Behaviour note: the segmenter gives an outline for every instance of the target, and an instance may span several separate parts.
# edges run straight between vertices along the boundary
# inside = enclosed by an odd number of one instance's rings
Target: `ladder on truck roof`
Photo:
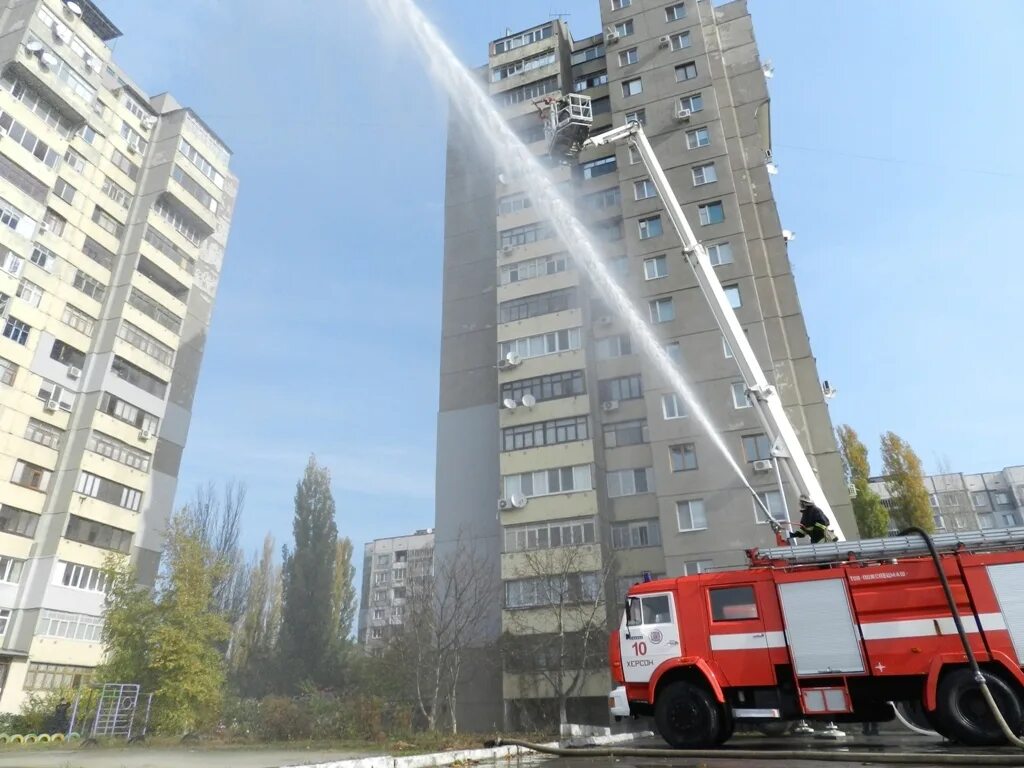
[[[752,565],[763,565],[773,562],[784,561],[790,564],[808,564],[844,562],[850,560],[876,560],[900,556],[927,555],[929,551],[924,541],[918,535],[908,535],[861,540],[753,549],[748,552],[748,557]],[[967,551],[990,551],[1000,549],[1024,548],[1024,527],[1005,528],[935,534],[932,538],[938,552]]]

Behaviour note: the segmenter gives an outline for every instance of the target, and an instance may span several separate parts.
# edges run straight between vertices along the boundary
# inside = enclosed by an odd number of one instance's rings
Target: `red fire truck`
[[[843,722],[891,720],[893,701],[920,708],[935,731],[967,745],[1003,744],[1004,737],[981,695],[971,670],[933,559],[920,538],[902,537],[769,548],[748,551],[749,568],[652,581],[631,587],[619,629],[611,636],[609,656],[616,687],[608,699],[613,716],[653,716],[662,738],[675,747],[715,746],[729,739],[737,722],[797,719]],[[1003,716],[1016,734],[1024,723],[1024,528],[936,535],[933,540],[969,642]]]

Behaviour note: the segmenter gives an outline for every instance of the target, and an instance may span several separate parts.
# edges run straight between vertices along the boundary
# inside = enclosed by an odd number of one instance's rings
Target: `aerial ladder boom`
[[[634,122],[586,139],[582,147],[597,147],[625,141],[637,151],[660,195],[667,214],[683,245],[683,255],[693,270],[703,293],[741,371],[747,390],[748,398],[773,444],[773,455],[789,483],[801,494],[805,494],[817,504],[829,519],[832,530],[841,541],[845,538],[811,465],[786,414],[777,390],[768,381],[716,275],[705,248],[696,237],[641,126]]]

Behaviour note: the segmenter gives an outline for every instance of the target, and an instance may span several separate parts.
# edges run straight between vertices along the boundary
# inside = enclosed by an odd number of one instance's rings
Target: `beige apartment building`
[[[144,585],[155,581],[165,522],[170,512],[237,188],[229,169],[230,150],[197,115],[165,93],[150,98],[112,61],[110,45],[121,33],[91,0],[0,0],[0,377],[0,711],[16,711],[27,693],[81,685],[102,658],[103,566],[110,554],[132,560]]]
[[[510,633],[551,637],[553,592],[582,604],[599,597],[613,620],[627,586],[645,573],[675,575],[742,564],[745,549],[773,541],[747,492],[700,426],[639,351],[629,331],[594,291],[528,198],[520,180],[504,176],[454,112],[449,124],[436,513],[437,556],[468,536],[492,564],[491,578],[502,580],[503,598],[491,617],[492,636],[508,642]],[[496,103],[523,140],[541,156],[547,151],[535,101],[575,91],[592,97],[596,131],[636,119],[643,124],[687,215],[711,254],[720,278],[769,380],[776,386],[845,533],[855,535],[850,502],[788,255],[788,238],[773,198],[769,65],[760,58],[745,1],[716,4],[701,0],[601,0],[602,32],[575,40],[563,19],[549,19],[491,42],[484,77]],[[642,164],[621,146],[585,150],[572,165],[554,165],[550,172],[571,194],[622,283],[688,377],[746,477],[778,516],[783,506],[762,427],[748,406],[737,366],[701,294]],[[552,686],[493,655],[463,694],[466,728],[549,722],[554,710]],[[609,676],[601,660],[587,659],[589,671],[569,708],[570,719],[605,720]],[[575,573],[553,576],[557,585],[523,565],[547,560],[559,569],[570,551]],[[536,665],[551,665],[550,654],[540,653]],[[513,351],[522,362],[502,362]]]

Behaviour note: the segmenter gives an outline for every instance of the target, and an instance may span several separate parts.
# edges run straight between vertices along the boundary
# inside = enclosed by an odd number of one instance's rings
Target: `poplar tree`
[[[854,489],[852,504],[859,533],[862,538],[884,537],[887,533],[889,525],[889,515],[882,503],[880,496],[869,486],[870,468],[867,448],[861,440],[854,429],[848,425],[841,425],[837,430],[843,461],[847,476]]]
[[[920,460],[909,444],[890,430],[881,436],[881,449],[887,489],[892,499],[891,516],[901,529],[910,526],[916,526],[930,533],[934,528],[934,520]]]

